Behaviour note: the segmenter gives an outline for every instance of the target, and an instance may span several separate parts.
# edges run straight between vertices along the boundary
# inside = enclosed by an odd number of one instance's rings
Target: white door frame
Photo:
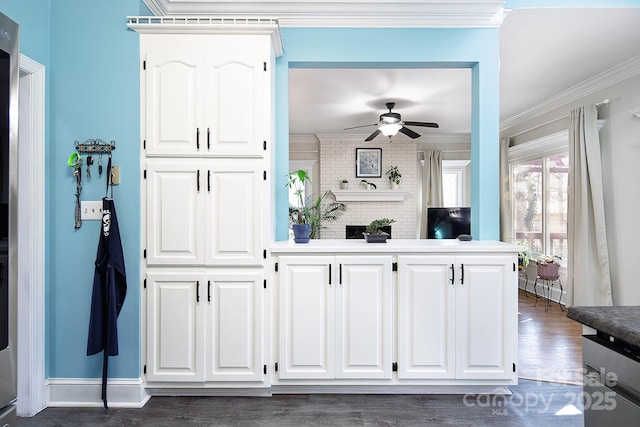
[[[18,304],[17,383],[18,387],[17,412],[19,416],[33,416],[46,407],[45,350],[45,156],[45,66],[21,54],[19,62],[20,75],[19,114],[19,137],[18,208],[21,213],[18,222]]]

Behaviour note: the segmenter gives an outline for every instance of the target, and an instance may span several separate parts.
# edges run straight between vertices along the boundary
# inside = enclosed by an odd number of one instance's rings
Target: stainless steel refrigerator
[[[17,316],[16,310],[17,304],[17,194],[18,111],[19,55],[19,28],[17,24],[0,12],[0,426],[16,425],[16,413],[15,408],[17,392],[16,370]]]

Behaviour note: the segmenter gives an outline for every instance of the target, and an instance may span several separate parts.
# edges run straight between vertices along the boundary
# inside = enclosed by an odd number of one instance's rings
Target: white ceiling
[[[507,15],[500,29],[500,121],[504,121],[565,90],[640,54],[640,9],[518,9]],[[296,69],[290,71],[290,134],[335,134],[347,127],[377,123],[379,114],[386,112],[384,102],[393,101],[397,103],[394,111],[402,114],[402,119],[412,121],[434,121],[440,123],[440,129],[412,128],[420,133],[470,133],[470,104],[471,98],[470,69],[434,69],[320,70]],[[372,132],[375,127],[346,131],[361,134]]]

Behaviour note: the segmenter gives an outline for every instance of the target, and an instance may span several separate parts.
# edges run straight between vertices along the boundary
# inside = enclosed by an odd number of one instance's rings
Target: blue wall
[[[499,126],[499,76],[498,63],[499,31],[495,29],[407,29],[284,28],[281,30],[285,54],[277,60],[276,83],[276,180],[276,240],[286,240],[288,235],[287,225],[287,194],[283,189],[288,169],[288,74],[290,68],[309,68],[332,67],[340,68],[431,67],[468,67],[472,69],[473,88],[472,127],[472,226],[475,238],[499,239],[499,152],[498,148]]]

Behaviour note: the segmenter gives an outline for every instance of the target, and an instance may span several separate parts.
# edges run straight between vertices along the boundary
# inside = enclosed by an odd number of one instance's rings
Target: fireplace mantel
[[[349,201],[375,201],[398,202],[402,202],[410,193],[396,190],[336,190],[331,190],[338,202]]]

